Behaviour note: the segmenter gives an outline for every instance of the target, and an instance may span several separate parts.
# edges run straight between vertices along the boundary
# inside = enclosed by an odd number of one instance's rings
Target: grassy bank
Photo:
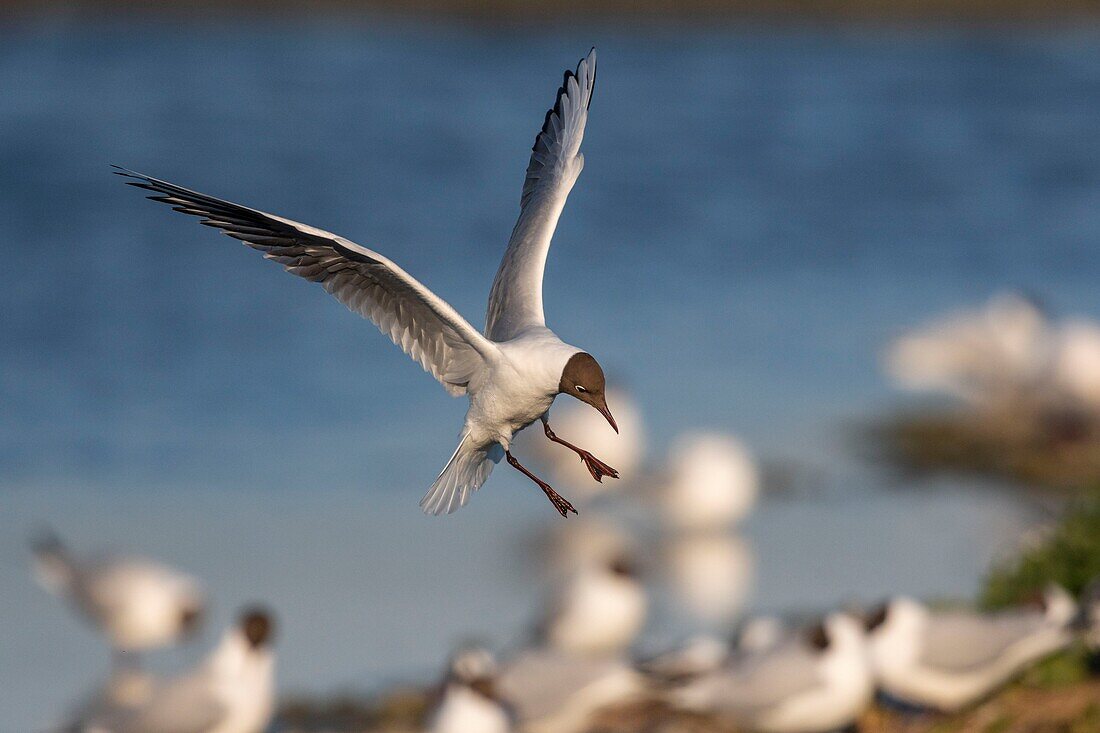
[[[1030,674],[993,698],[967,711],[953,715],[902,712],[877,704],[862,716],[858,726],[860,733],[1097,733],[1100,729],[1100,680],[1090,679],[1052,681],[1041,674]],[[372,701],[347,697],[337,700],[311,702],[303,699],[285,705],[280,719],[284,733],[411,733],[419,730],[429,693],[404,690]],[[677,712],[657,703],[641,703],[606,710],[597,715],[588,729],[588,733],[736,733],[708,716]],[[1056,666],[1066,660],[1056,660],[1047,663]]]
[[[899,413],[872,426],[867,444],[873,446],[873,455],[907,473],[916,474],[949,473],[1001,478],[1031,487],[1069,495],[1094,494],[1100,486],[1100,424],[1078,416],[1029,413],[995,413],[958,409],[940,411],[916,411]]]

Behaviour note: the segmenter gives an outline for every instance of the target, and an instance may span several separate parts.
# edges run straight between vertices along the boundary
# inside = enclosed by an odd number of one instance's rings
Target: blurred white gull
[[[194,631],[199,624],[204,610],[204,601],[196,579],[144,557],[103,555],[76,557],[53,533],[45,533],[32,544],[35,576],[42,586],[67,602],[106,635],[115,652],[134,652],[172,644]]]
[[[823,623],[761,652],[732,658],[726,667],[692,680],[671,694],[673,704],[686,709],[713,714],[722,720],[745,729],[767,733],[823,733],[851,725],[871,701],[874,688],[866,653],[864,634],[859,623],[847,614],[835,613],[827,617]]]
[[[1013,294],[1000,294],[980,309],[955,313],[924,326],[896,340],[889,349],[886,358],[887,371],[899,385],[909,389],[942,392],[981,406],[994,407],[1013,402],[1034,393],[1046,377],[1053,343],[1051,327],[1045,315],[1029,299]]]
[[[700,532],[674,535],[665,545],[667,570],[671,589],[677,601],[689,611],[695,619],[712,627],[728,627],[742,609],[751,591],[755,574],[755,560],[750,546],[740,537],[724,532]]]
[[[574,403],[563,405],[555,412],[555,424],[561,432],[617,468],[620,477],[636,477],[644,452],[645,445],[641,412],[637,404],[627,392],[621,388],[609,387],[607,393],[609,403],[614,405],[618,432],[613,431],[599,414]],[[536,453],[539,463],[549,469],[557,482],[574,487],[579,500],[586,501],[611,489],[613,484],[591,482],[589,472],[584,463],[573,454],[549,442],[537,439],[532,435],[527,440]]]
[[[549,532],[545,537],[545,546],[541,548],[544,568],[551,582],[556,583],[572,578],[583,569],[593,566],[604,566],[619,558],[632,556],[635,542],[629,532],[617,522],[595,511],[588,511],[583,515],[568,523],[555,523],[548,527]]]
[[[791,632],[786,623],[778,616],[766,615],[752,616],[740,625],[735,638],[735,652],[739,654],[752,654],[767,650],[780,644]]]
[[[1080,320],[1069,320],[1058,328],[1053,363],[1053,379],[1056,395],[1064,406],[1092,412],[1100,411],[1100,325],[1090,321]]]
[[[687,680],[718,670],[729,658],[731,651],[730,645],[720,637],[710,634],[700,634],[689,638],[682,644],[668,651],[639,663],[639,668],[647,674],[661,680],[671,682]]]
[[[648,606],[647,594],[630,559],[620,556],[601,563],[583,566],[561,588],[542,629],[545,643],[555,649],[569,654],[586,655],[609,655],[623,651],[633,643],[645,623]]]
[[[993,614],[985,614],[964,610],[932,610],[911,598],[895,597],[867,618],[871,661],[879,686],[889,696],[913,705],[944,711],[955,711],[980,700],[1032,664],[1070,644],[1074,636],[1071,626],[1076,614],[1076,604],[1063,589],[1051,587],[1044,596],[1043,607],[1011,610]]]
[[[672,459],[662,486],[664,516],[675,528],[687,530],[707,530],[724,528],[744,518],[754,506],[759,490],[759,480],[757,468],[747,449],[736,439],[731,436],[711,433],[699,433],[685,436],[678,440],[671,451]]]
[[[125,169],[116,169],[132,185],[153,193],[149,198],[193,216],[256,249],[291,273],[317,283],[352,310],[369,319],[455,396],[469,396],[469,406],[457,448],[419,505],[429,515],[455,512],[483,485],[500,458],[535,482],[563,517],[577,510],[548,484],[519,463],[510,450],[513,435],[541,419],[546,437],[578,455],[595,481],[619,474],[587,451],[559,438],[549,427],[548,413],[557,395],[565,393],[596,409],[615,430],[616,424],[607,404],[603,369],[591,355],[560,340],[545,324],[542,290],[546,258],[559,217],[585,162],[580,150],[595,83],[596,55],[594,47],[573,72],[567,71],[533,145],[521,195],[520,212],[490,292],[484,335],[450,305],[384,255],[330,232],[210,196]]]
[[[259,733],[267,728],[274,710],[274,655],[271,648],[272,622],[268,613],[257,609],[244,611],[236,625],[227,631],[219,644],[194,670],[176,677],[151,678],[144,690],[136,692],[128,698],[101,699],[92,702],[66,730],[84,733]]]
[[[529,649],[521,652],[504,666],[498,678],[498,687],[501,697],[515,710],[520,728],[528,733],[575,733],[586,729],[592,714],[603,708],[636,700],[649,692],[644,677],[623,660],[611,657],[578,656],[552,649]]]
[[[512,728],[512,714],[500,699],[496,681],[497,667],[495,659],[488,650],[479,647],[463,649],[454,656],[439,701],[429,715],[427,729],[429,733],[508,733]]]

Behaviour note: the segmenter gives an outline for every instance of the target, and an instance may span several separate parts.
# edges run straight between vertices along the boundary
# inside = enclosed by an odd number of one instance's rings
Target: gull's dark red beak
[[[617,435],[619,433],[619,429],[615,420],[607,405],[606,398],[601,397],[599,404],[594,407],[602,414],[616,433]]]

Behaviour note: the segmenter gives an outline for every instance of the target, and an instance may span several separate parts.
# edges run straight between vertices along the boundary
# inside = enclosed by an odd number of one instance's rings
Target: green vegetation
[[[993,569],[986,581],[979,601],[983,607],[993,609],[1021,603],[1041,592],[1051,582],[1059,584],[1077,597],[1090,581],[1100,576],[1100,500],[1093,499],[1071,508],[1058,525],[1032,547],[1026,549],[1016,558]]]

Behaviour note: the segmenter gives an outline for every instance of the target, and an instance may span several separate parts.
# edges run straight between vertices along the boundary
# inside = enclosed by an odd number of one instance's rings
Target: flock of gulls
[[[888,374],[903,388],[949,396],[985,412],[1026,411],[1068,412],[1100,414],[1100,323],[1079,317],[1056,320],[1032,298],[1009,292],[996,295],[981,307],[953,312],[913,329],[896,340],[887,352],[885,363]]]
[[[1056,585],[1025,606],[993,613],[928,605],[901,595],[876,605],[838,609],[813,618],[755,617],[719,624],[729,632],[699,632],[663,650],[640,651],[655,600],[651,568],[641,567],[625,542],[596,533],[605,539],[589,543],[567,533],[546,548],[554,573],[551,596],[527,640],[498,652],[485,645],[465,645],[452,652],[419,729],[425,733],[582,733],[596,729],[601,715],[633,706],[656,706],[667,712],[704,715],[724,729],[765,733],[824,733],[851,727],[877,697],[907,708],[952,712],[979,702],[1035,664],[1078,643],[1100,650],[1100,582],[1076,600]],[[34,572],[41,583],[104,634],[114,652],[108,681],[78,702],[54,731],[77,733],[261,733],[270,727],[276,706],[272,615],[260,607],[247,608],[199,664],[172,675],[153,674],[140,664],[142,651],[182,642],[194,634],[207,612],[207,601],[196,579],[149,559],[130,556],[79,556],[50,534],[34,544]],[[718,466],[720,479],[703,482],[714,495],[708,501],[729,506],[746,500],[743,478]],[[656,513],[679,495],[678,482],[691,476],[662,471],[651,509]],[[607,497],[592,497],[585,514],[606,512]],[[699,529],[670,518],[662,531],[676,533]],[[717,436],[695,439],[717,458]],[[723,456],[728,469],[738,458]],[[634,501],[631,490],[620,499]]]
[[[617,404],[625,433],[635,432],[638,411],[623,393],[608,388],[603,370],[590,353],[562,341],[544,324],[541,281],[552,233],[584,162],[580,149],[597,74],[594,49],[564,79],[534,143],[522,190],[520,214],[491,289],[484,333],[386,256],[331,233],[120,168],[117,172],[150,197],[242,241],[294,274],[315,283],[374,324],[455,396],[468,396],[470,405],[454,452],[420,503],[425,512],[444,515],[466,505],[502,458],[537,485],[563,518],[577,512],[576,506],[515,456],[515,434],[538,421],[545,440],[531,451],[580,504],[593,500],[628,468],[636,475],[633,494],[648,496],[670,545],[669,564],[698,615],[717,627],[737,614],[744,597],[728,552],[731,528],[752,509],[759,483],[756,466],[737,441],[718,434],[688,435],[676,445],[663,469],[644,468],[636,439],[613,440],[620,427],[609,406]],[[1092,593],[1077,601],[1053,587],[1034,606],[993,614],[931,608],[912,598],[896,597],[877,608],[835,610],[808,624],[768,617],[748,620],[737,634],[704,633],[660,654],[636,655],[652,604],[651,589],[641,578],[628,540],[577,518],[554,536],[555,595],[531,642],[499,655],[479,645],[454,652],[422,727],[433,733],[580,733],[608,706],[648,703],[710,715],[739,729],[772,733],[817,733],[851,726],[878,692],[910,706],[952,711],[981,699],[1030,665],[1085,636],[1095,640],[1100,608]],[[196,580],[148,559],[132,557],[81,557],[50,535],[34,543],[35,567],[39,581],[104,633],[115,653],[108,681],[75,706],[58,730],[103,733],[259,733],[270,726],[275,708],[273,618],[262,608],[247,608],[200,663],[175,675],[153,674],[140,663],[141,651],[182,642],[202,622],[206,602]],[[991,402],[1019,392],[1100,399],[1100,385],[1074,378],[1079,364],[1100,361],[1100,337],[1083,349],[1070,326],[1055,336],[1024,300],[1001,300],[979,315],[946,323],[899,342],[890,360],[901,380]],[[567,394],[592,410],[566,413],[552,430],[548,412],[558,394]],[[1031,358],[1037,340],[1051,341],[1040,364]],[[991,351],[1014,368],[989,368]],[[981,329],[996,321],[995,337]]]

